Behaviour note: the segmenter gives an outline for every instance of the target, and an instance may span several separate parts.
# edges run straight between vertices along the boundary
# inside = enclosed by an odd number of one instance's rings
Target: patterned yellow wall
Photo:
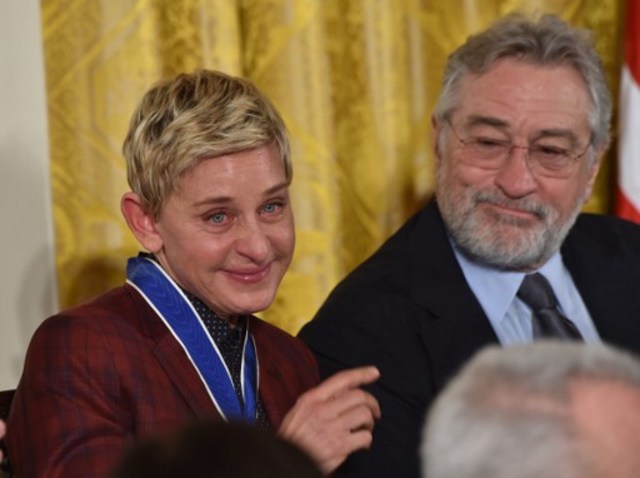
[[[431,193],[434,184],[429,124],[446,55],[471,33],[479,30],[498,17],[513,10],[557,13],[572,23],[592,29],[606,64],[612,89],[617,93],[617,79],[620,63],[620,20],[623,8],[620,0],[449,0],[445,2],[413,0],[41,0],[51,147],[51,159],[60,303],[66,307],[123,282],[125,258],[136,253],[137,246],[119,213],[119,198],[127,188],[120,148],[132,109],[147,87],[161,77],[200,67],[215,68],[250,78],[273,99],[286,120],[293,139],[294,171],[293,195],[298,239],[295,259],[273,307],[263,316],[293,333],[308,320],[335,283],[368,255]],[[611,171],[610,158],[604,166],[595,194],[587,209],[600,212],[608,211]]]

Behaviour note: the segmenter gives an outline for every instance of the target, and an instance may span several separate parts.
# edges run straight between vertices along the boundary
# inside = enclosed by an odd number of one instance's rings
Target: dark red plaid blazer
[[[44,321],[34,335],[28,349],[22,378],[17,388],[8,420],[7,446],[12,467],[18,478],[43,477],[105,477],[119,459],[124,448],[137,438],[176,427],[198,418],[221,418],[190,360],[161,320],[133,287],[126,285],[115,289],[87,303],[65,311]],[[299,395],[319,382],[316,361],[303,343],[278,329],[252,316],[249,326],[255,340],[259,364],[259,393],[270,424],[276,429]]]

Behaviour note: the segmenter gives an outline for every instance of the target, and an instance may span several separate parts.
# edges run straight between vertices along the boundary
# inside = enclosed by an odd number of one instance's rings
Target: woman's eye
[[[212,214],[209,216],[209,221],[215,224],[220,224],[224,223],[227,217],[225,213],[221,212],[217,212]]]
[[[282,205],[277,203],[268,203],[263,206],[263,211],[268,214],[272,214],[278,212]]]

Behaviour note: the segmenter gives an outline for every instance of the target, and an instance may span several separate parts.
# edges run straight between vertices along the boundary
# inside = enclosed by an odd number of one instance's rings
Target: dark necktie
[[[533,335],[534,339],[545,338],[557,338],[565,340],[582,340],[582,336],[573,323],[561,314],[558,308],[558,302],[548,281],[541,273],[535,273],[526,275],[518,291],[517,296],[533,310]]]

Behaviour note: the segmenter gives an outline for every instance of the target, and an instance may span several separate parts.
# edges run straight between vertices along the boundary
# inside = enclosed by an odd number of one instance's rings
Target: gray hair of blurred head
[[[543,341],[531,344],[508,347],[490,346],[480,351],[443,390],[430,409],[424,431],[421,453],[424,477],[429,478],[537,478],[551,475],[555,478],[585,478],[592,462],[591,450],[586,450],[576,431],[570,412],[573,384],[578,383],[622,383],[640,391],[640,359],[607,345]]]

